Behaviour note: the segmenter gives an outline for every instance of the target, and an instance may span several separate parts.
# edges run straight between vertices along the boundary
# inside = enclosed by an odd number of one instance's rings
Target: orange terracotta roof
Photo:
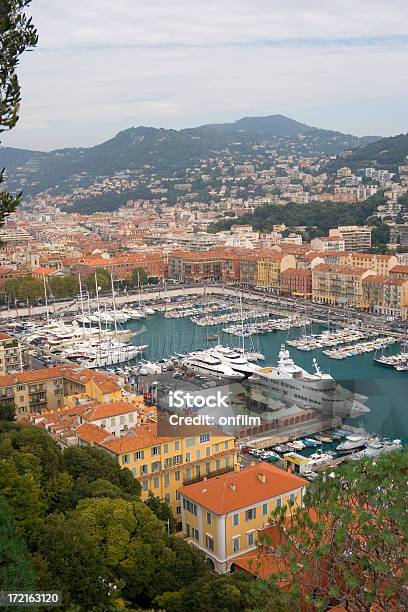
[[[32,274],[37,275],[51,276],[56,274],[59,271],[54,268],[43,267],[39,267],[32,270]]]
[[[363,279],[363,283],[375,282],[376,283],[384,283],[387,279],[387,277],[383,275],[378,275],[372,274]]]
[[[408,275],[408,265],[405,265],[399,264],[395,266],[388,272],[391,274],[399,273],[406,274]]]
[[[4,332],[0,331],[0,340],[13,340],[13,337],[8,334]]]
[[[342,274],[351,275],[361,275],[370,270],[360,267],[347,266],[343,266],[327,264],[320,264],[314,268],[313,272],[317,272],[324,271]]]
[[[159,436],[157,433],[157,423],[150,423],[148,424],[142,424],[137,427],[131,428],[126,435],[120,437],[112,436],[100,443],[101,446],[118,455],[151,446],[156,445],[173,440],[174,436]]]
[[[139,405],[133,403],[121,401],[114,401],[107,403],[95,404],[88,408],[84,415],[84,418],[90,421],[93,421],[101,419],[109,418],[114,416],[127,414],[131,412],[135,412],[139,407]]]
[[[86,424],[79,425],[76,429],[76,433],[79,438],[84,441],[90,443],[88,444],[95,443],[100,444],[106,439],[109,434],[102,428],[90,423],[84,423]]]
[[[308,268],[309,269],[295,268],[289,268],[289,269],[282,271],[281,276],[309,276],[307,277],[312,276],[312,270]]]
[[[188,485],[180,489],[180,493],[198,504],[219,515],[234,511],[289,492],[307,486],[307,481],[300,477],[289,473],[266,462],[261,462],[260,464],[242,469],[238,472],[233,472]],[[260,480],[263,475],[265,481]]]

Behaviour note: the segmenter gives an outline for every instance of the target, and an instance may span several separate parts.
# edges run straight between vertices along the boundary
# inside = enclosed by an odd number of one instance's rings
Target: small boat
[[[319,445],[319,443],[316,439],[310,438],[306,438],[302,441],[307,445],[305,446],[311,447],[315,447]]]
[[[291,444],[294,449],[298,450],[302,450],[304,449],[306,445],[302,442],[298,440],[295,440],[290,443],[288,443],[288,445]]]
[[[330,435],[324,434],[318,434],[317,436],[316,434],[316,439],[322,442],[331,443],[333,439]]]
[[[293,449],[286,444],[280,444],[282,445],[277,445],[272,448],[272,449],[274,452],[282,454],[283,453],[289,452]]]
[[[364,449],[367,445],[369,441],[366,437],[360,436],[346,436],[346,440],[342,443],[336,447],[336,451],[343,453],[348,453],[359,450]]]

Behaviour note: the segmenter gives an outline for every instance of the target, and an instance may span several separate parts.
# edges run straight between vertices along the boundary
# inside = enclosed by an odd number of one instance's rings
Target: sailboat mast
[[[114,321],[115,339],[117,336],[117,327],[116,308],[116,299],[115,294],[113,276],[111,272],[111,283],[112,297],[112,301],[114,313]]]
[[[241,326],[242,346],[242,352],[244,356],[245,354],[245,345],[244,330],[243,315],[242,298],[242,294],[241,292],[240,299],[240,310],[241,322]]]
[[[83,334],[85,340],[85,329],[84,310],[83,296],[82,285],[82,280],[80,274],[78,270],[78,275],[80,294],[80,300],[81,308],[82,320]]]
[[[47,323],[49,322],[49,314],[48,303],[47,292],[46,283],[45,274],[43,274],[43,278],[44,294],[46,311],[46,315]]]
[[[101,335],[102,331],[101,326],[101,315],[100,308],[99,293],[99,289],[98,285],[97,274],[95,270],[95,285],[96,293],[97,305],[98,317],[99,337],[99,341],[101,341]]]

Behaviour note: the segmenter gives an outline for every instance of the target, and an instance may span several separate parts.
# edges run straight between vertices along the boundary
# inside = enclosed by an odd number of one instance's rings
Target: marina
[[[408,352],[404,351],[395,355],[386,356],[382,355],[374,359],[374,362],[377,364],[393,368],[400,372],[408,371]]]
[[[368,334],[357,329],[349,328],[342,328],[344,329],[332,330],[324,330],[321,334],[305,335],[295,340],[288,340],[287,343],[290,346],[303,351],[312,351],[320,348],[333,347],[354,342],[367,338]],[[371,332],[369,336],[373,337],[377,336],[378,332]]]
[[[219,354],[220,349],[231,349],[239,355],[244,349],[246,362],[258,367],[276,364],[282,344],[296,351],[295,363],[310,372],[314,370],[313,358],[321,371],[330,375],[343,385],[366,397],[369,410],[361,416],[364,427],[370,433],[408,438],[408,427],[405,404],[406,371],[392,367],[378,367],[380,359],[392,359],[395,352],[395,364],[403,363],[405,353],[401,353],[400,344],[391,336],[393,344],[385,349],[380,348],[374,356],[365,352],[354,355],[353,359],[331,359],[323,346],[297,352],[295,344],[304,342],[306,324],[311,327],[309,335],[313,339],[333,341],[344,340],[349,343],[351,334],[354,340],[368,332],[349,325],[342,328],[327,330],[328,324],[310,324],[305,315],[286,312],[285,317],[273,318],[249,324],[238,313],[239,298],[215,300],[202,295],[171,300],[155,299],[130,306],[124,302],[115,307],[105,303],[98,312],[115,312],[112,323],[102,316],[89,324],[80,319],[82,312],[76,313],[65,324],[62,320],[25,323],[19,335],[28,342],[38,333],[40,346],[46,340],[46,350],[62,361],[69,359],[88,367],[105,367],[117,371],[126,378],[135,376],[143,386],[144,377],[155,376],[159,378],[163,373],[188,369],[185,361],[193,353],[200,358],[200,351],[216,350],[211,356],[217,361],[229,356]],[[236,311],[233,333],[227,333],[221,324],[197,326],[191,319],[211,308],[218,313],[220,308],[232,306]],[[242,313],[250,311],[267,298],[243,297]],[[48,324],[59,330],[54,341]],[[72,338],[60,338],[67,332],[74,333]],[[369,337],[383,342],[374,331]],[[119,348],[115,341],[133,348]],[[96,317],[99,309],[93,307],[90,311]],[[171,312],[184,315],[171,317],[165,315]],[[203,371],[196,376],[213,376]],[[88,308],[84,307],[84,316],[89,315]],[[224,361],[223,370],[231,365]],[[110,359],[106,358],[109,352],[114,356]],[[50,346],[55,341],[60,347]]]
[[[358,343],[350,345],[346,345],[336,349],[322,351],[323,353],[332,359],[345,359],[349,357],[353,357],[379,350],[383,350],[399,341],[396,338],[388,336],[388,337],[377,338],[373,340],[361,343]]]

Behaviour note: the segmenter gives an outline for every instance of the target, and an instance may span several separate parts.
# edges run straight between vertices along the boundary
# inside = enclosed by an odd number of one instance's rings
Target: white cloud
[[[94,144],[131,125],[146,124],[180,127],[218,120],[231,120],[245,114],[283,113],[332,128],[363,133],[383,133],[408,130],[404,124],[406,113],[384,112],[393,102],[406,98],[408,91],[407,63],[408,55],[408,3],[399,1],[334,0],[330,4],[317,0],[279,2],[275,0],[172,0],[89,0],[62,2],[51,0],[34,0],[31,10],[40,35],[40,44],[34,52],[23,57],[20,68],[23,97],[21,121],[13,132],[2,139],[6,145],[46,148],[58,146]],[[364,111],[374,99],[382,121]],[[342,106],[356,109],[348,122]]]

